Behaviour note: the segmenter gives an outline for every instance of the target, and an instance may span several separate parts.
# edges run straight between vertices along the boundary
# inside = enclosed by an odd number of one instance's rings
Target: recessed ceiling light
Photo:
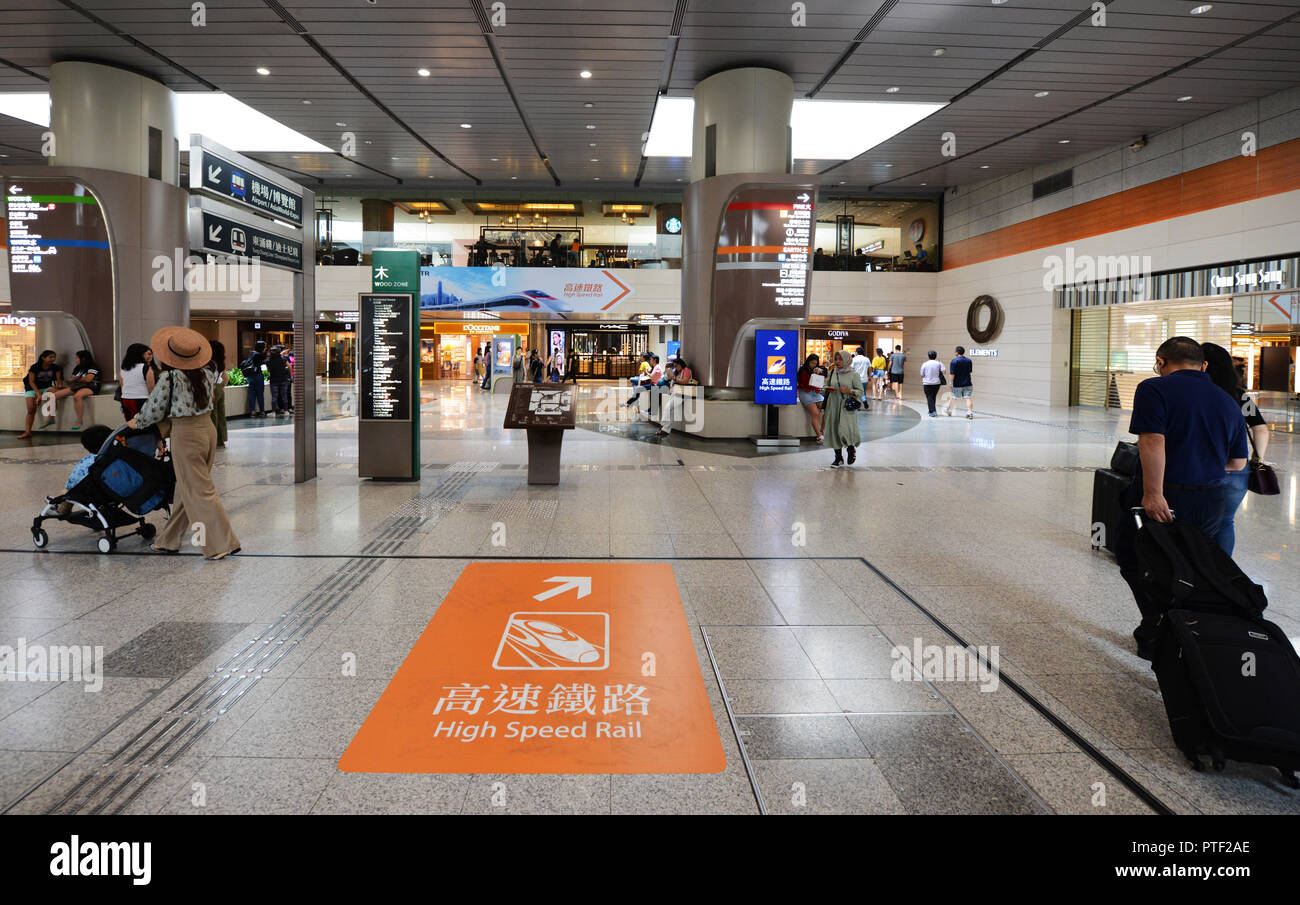
[[[304,99],[300,102],[305,105],[311,105],[313,101],[306,99]]]
[[[845,180],[842,180],[838,183],[841,185],[847,184]]]
[[[345,176],[345,178],[352,178],[352,174],[348,173],[350,174],[344,174]]]
[[[1001,5],[1005,4],[1008,0],[991,0],[992,5]]]
[[[892,86],[886,89],[886,93],[898,93],[901,89],[897,86]]]
[[[468,129],[472,128],[472,124],[468,123],[460,123],[460,127],[463,129]]]
[[[590,162],[598,162],[598,158],[590,158]]]
[[[682,182],[683,180],[682,178],[678,178],[677,177],[676,182]]]
[[[511,176],[510,178],[513,180],[517,180],[517,176]]]
[[[587,70],[582,70],[579,74],[581,78],[588,79],[592,77],[591,71]]]
[[[429,77],[431,74],[430,70],[426,68],[420,68],[417,70],[417,74],[422,77]]]
[[[600,181],[600,177],[594,177],[594,181]]]
[[[885,167],[886,168],[892,168],[894,165],[891,163],[885,163],[881,165]]]
[[[587,109],[594,108],[595,104],[591,102],[586,102],[582,105]]]
[[[990,165],[981,165],[980,168],[982,169],[986,169],[990,168]]]
[[[1178,102],[1186,102],[1191,100],[1194,97],[1190,95],[1186,95],[1178,98],[1177,99]]]
[[[498,162],[499,160],[499,158],[495,157],[493,157],[489,159],[493,162]]]
[[[1045,91],[1040,91],[1036,92],[1034,96],[1038,98],[1047,97],[1050,93],[1050,91],[1043,90]]]
[[[265,67],[258,67],[256,70],[257,74],[264,76],[270,75],[270,70]]]
[[[393,161],[397,161],[401,158],[397,157],[391,157],[390,159]]]
[[[1063,139],[1058,141],[1059,144],[1067,144],[1071,143],[1069,139]]]
[[[347,123],[339,121],[335,123],[337,127],[345,127]]]
[[[921,182],[920,184],[921,186],[925,186],[929,184],[926,182]]]
[[[588,130],[593,130],[597,127],[593,124],[586,124],[585,128]]]
[[[1197,6],[1190,10],[1190,15],[1201,15],[1208,12],[1213,8],[1212,4],[1204,4]]]
[[[373,140],[366,140],[363,142],[367,145],[369,145],[373,144]]]
[[[939,47],[935,48],[931,51],[932,56],[938,57],[944,55],[946,52],[946,48]]]
[[[589,147],[597,147],[597,143],[595,142],[591,142],[590,144],[589,142]]]

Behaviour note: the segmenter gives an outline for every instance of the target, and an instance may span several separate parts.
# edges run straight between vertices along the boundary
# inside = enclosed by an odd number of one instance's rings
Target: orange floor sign
[[[472,563],[463,572],[339,761],[339,769],[351,772],[416,773],[713,773],[725,769],[726,760],[672,571],[667,564],[556,563],[552,564]]]

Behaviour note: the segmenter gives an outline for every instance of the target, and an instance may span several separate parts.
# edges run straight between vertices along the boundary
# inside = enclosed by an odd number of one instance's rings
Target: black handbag
[[[1139,451],[1136,443],[1125,441],[1120,441],[1112,455],[1110,469],[1115,472],[1130,477],[1135,477],[1139,460]]]
[[[1280,495],[1280,486],[1274,469],[1269,465],[1261,460],[1254,448],[1254,440],[1248,429],[1253,454],[1248,464],[1250,471],[1248,482],[1248,491],[1263,495]]]

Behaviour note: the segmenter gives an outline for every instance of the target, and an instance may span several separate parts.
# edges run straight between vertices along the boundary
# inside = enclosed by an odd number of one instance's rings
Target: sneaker
[[[968,421],[969,420],[973,420],[973,413],[967,413],[966,417]]]
[[[948,410],[945,410],[945,415],[949,417],[953,416],[952,415],[952,411],[950,409],[946,409]]]
[[[928,417],[934,418],[938,417],[937,412],[930,412]]]
[[[856,459],[856,448],[850,445],[847,449],[847,464],[851,465],[855,463]]]
[[[844,463],[843,460],[838,453],[835,458],[830,467],[835,468],[843,466]]]

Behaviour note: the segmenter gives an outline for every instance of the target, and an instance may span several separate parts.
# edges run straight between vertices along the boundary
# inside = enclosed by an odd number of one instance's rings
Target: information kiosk
[[[527,433],[529,459],[528,470],[528,484],[559,484],[560,457],[564,431],[576,428],[576,399],[574,391],[555,384],[518,383],[513,385],[503,426],[508,429],[524,429]]]

